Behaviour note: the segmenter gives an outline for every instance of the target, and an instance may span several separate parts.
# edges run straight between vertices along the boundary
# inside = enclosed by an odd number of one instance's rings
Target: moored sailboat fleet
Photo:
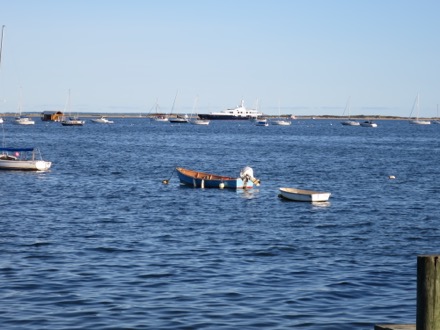
[[[259,110],[246,108],[242,99],[238,106],[217,112],[201,113],[196,112],[196,99],[191,116],[178,114],[172,116],[177,94],[177,92],[170,115],[159,115],[156,108],[157,115],[153,117],[156,122],[189,123],[196,125],[209,125],[211,120],[253,121],[256,126],[266,127],[270,124],[280,126],[290,126],[292,122],[280,116],[277,118],[270,120]],[[25,170],[48,171],[53,163],[42,159],[38,147],[5,147],[4,143],[0,150],[0,169],[13,170]],[[237,188],[241,184],[243,188],[248,185],[259,184],[258,180],[254,179],[252,175],[241,174],[240,178],[241,182],[234,178],[229,178],[200,172],[177,168],[180,179],[184,183],[209,187],[210,185],[232,187]],[[305,199],[310,198],[313,202],[313,198],[328,199],[330,194],[292,188],[280,188],[281,194],[284,198],[292,199],[299,198]],[[68,98],[65,109],[65,113],[69,112],[69,116],[63,116],[60,121],[62,126],[83,126],[86,122],[71,114],[71,97],[69,88]],[[371,120],[360,122],[350,119],[350,98],[345,109],[348,115],[348,119],[341,122],[345,126],[377,127],[376,123]],[[429,125],[432,121],[419,119],[419,95],[417,95],[409,120],[410,124]],[[35,121],[27,116],[22,116],[21,93],[18,114],[15,118],[13,123],[19,125],[34,125]],[[94,124],[114,124],[104,116],[99,117],[91,120]],[[1,30],[0,53],[0,66],[3,46],[3,39],[5,26],[3,25]],[[416,119],[410,118],[414,110],[416,110]],[[5,121],[0,118],[0,125]],[[434,123],[439,124],[437,119]]]
[[[0,149],[0,169],[24,170],[47,171],[51,166],[51,162],[42,160],[41,157],[37,158],[39,154],[38,148],[32,147],[4,147]],[[194,112],[189,116],[176,116],[175,118],[183,119],[189,123],[201,125],[208,125],[210,120],[201,118],[217,118],[213,120],[230,120],[232,114],[240,119],[235,118],[231,120],[246,120],[253,122],[258,126],[268,126],[269,122],[273,125],[290,125],[292,122],[282,119],[280,119],[288,124],[283,124],[275,120],[271,121],[259,111],[255,110],[245,110],[244,103],[242,100],[236,111],[227,110],[215,113],[214,117],[206,117],[206,114],[198,115],[194,116]],[[365,120],[356,125],[347,125],[345,121],[341,123],[345,126],[377,127],[377,124],[371,120]],[[114,123],[108,120],[104,115],[91,120],[95,123],[108,124]],[[415,122],[411,121],[409,122],[420,124],[420,119],[418,118],[419,98],[417,96],[413,110],[417,108],[417,116]],[[68,121],[80,120],[76,118],[72,117],[61,121],[62,126],[69,125]],[[292,191],[281,191],[281,195],[285,198],[292,195]],[[205,187],[209,187],[209,182],[205,182]],[[84,125],[85,121],[81,121],[79,126]],[[302,194],[306,194],[304,190],[299,189]],[[346,108],[349,113],[349,104],[347,104]],[[68,104],[70,104],[70,90],[69,93],[69,99]],[[226,117],[221,117],[220,112]],[[66,110],[71,108],[67,105]],[[435,123],[439,123],[439,121],[432,121]],[[303,196],[296,198],[306,198]],[[168,122],[171,122],[168,117]],[[14,123],[17,123],[15,118]],[[25,156],[29,154],[31,156]]]
[[[203,113],[198,113],[193,111],[190,115],[178,113],[173,114],[157,113],[144,116],[156,122],[181,123],[188,123],[196,125],[209,125],[210,121],[249,121],[253,123],[257,126],[267,126],[271,125],[278,126],[290,126],[293,120],[298,119],[293,115],[266,115],[261,112],[254,109],[245,109],[243,99],[238,107],[231,109],[227,109],[219,112]],[[364,116],[357,116],[358,120],[354,120],[350,113],[350,106],[348,102],[342,116],[348,113],[348,116],[340,122],[344,126],[378,127],[378,124],[373,120]],[[87,121],[79,118],[78,114],[72,115],[70,108],[70,90],[68,101],[64,113],[59,111],[56,113],[61,115],[59,120],[49,120],[59,122],[64,126],[83,126]],[[440,124],[440,117],[438,117],[438,104],[437,107],[437,117],[433,117],[431,120],[419,118],[419,102],[417,97],[408,120],[409,123],[419,125]],[[103,124],[113,124],[114,120],[109,120],[106,115],[100,114],[96,115],[87,115],[92,123]],[[19,115],[15,117],[13,123],[21,125],[34,125],[35,121],[31,117],[22,115],[19,110]],[[41,115],[41,120],[48,121],[44,118],[52,111],[44,111]],[[415,117],[411,117],[415,109],[417,113]],[[6,122],[0,117],[0,124]],[[332,119],[328,115],[326,119]],[[314,116],[309,119],[315,119]],[[359,117],[364,119],[360,121]],[[303,117],[306,119],[310,117]]]

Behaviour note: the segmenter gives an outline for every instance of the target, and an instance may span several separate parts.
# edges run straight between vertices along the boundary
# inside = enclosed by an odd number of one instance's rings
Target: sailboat
[[[19,116],[15,117],[14,124],[21,125],[34,125],[35,123],[35,121],[28,117],[23,116],[21,115],[22,107],[22,92],[20,88],[20,100],[18,108],[18,115]]]
[[[414,104],[410,114],[410,119],[412,114],[412,113],[414,110],[415,107],[417,112],[416,116],[416,119],[414,120],[410,120],[410,124],[424,125],[428,125],[432,123],[431,122],[427,120],[419,120],[419,95],[418,93]]]
[[[196,116],[194,119],[193,117],[196,107],[198,99],[197,96],[194,102],[193,111],[193,112],[191,115],[191,119],[188,121],[192,124],[197,125],[208,125],[210,124],[210,120],[206,119],[200,119],[200,118],[196,112]]]
[[[156,100],[156,103],[155,108],[156,112],[153,118],[155,122],[168,122],[168,116],[164,115],[165,114],[160,114],[158,111],[159,107],[158,100]]]
[[[49,170],[52,164],[50,161],[46,161],[41,158],[41,154],[38,148],[28,147],[30,148],[12,148],[0,147],[0,170],[12,170],[35,171],[45,171]]]
[[[344,115],[347,110],[348,115],[348,119],[344,121],[341,122],[342,125],[347,126],[360,126],[360,123],[357,121],[351,120],[350,117],[350,111],[351,107],[350,102],[350,97],[348,100],[345,108],[343,114]]]
[[[191,124],[198,125],[208,125],[210,124],[210,120],[205,119],[201,119],[198,117],[191,119],[190,122]]]
[[[280,111],[280,102],[278,102],[278,116],[279,118],[270,122],[272,123],[270,124],[274,125],[283,126],[287,126],[291,125],[291,121],[289,121],[282,119]]]
[[[171,123],[188,123],[188,117],[185,113],[185,115],[179,115],[179,114],[175,116],[177,117],[169,117],[168,120]],[[174,99],[171,111],[170,115],[173,112],[176,100],[177,99],[178,91],[177,91]]]
[[[52,162],[43,160],[40,153],[38,148],[34,147],[5,147],[4,135],[3,137],[3,142],[0,148],[0,170],[15,170],[38,171],[45,171],[50,169]],[[5,27],[3,24],[2,29],[1,45],[2,45],[3,41],[3,32]],[[2,46],[0,47],[0,66],[1,64]]]
[[[77,116],[73,117],[69,115],[69,117],[65,118],[61,121],[61,124],[64,126],[83,126],[85,123],[85,121],[79,119]],[[67,102],[66,109],[67,111],[68,109],[70,113],[71,100],[70,89],[69,89]]]

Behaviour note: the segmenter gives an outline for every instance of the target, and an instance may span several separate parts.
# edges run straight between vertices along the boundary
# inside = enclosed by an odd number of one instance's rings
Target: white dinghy
[[[309,202],[327,202],[331,194],[330,192],[324,192],[308,190],[293,188],[279,188],[280,193],[280,197],[290,200],[296,201]]]

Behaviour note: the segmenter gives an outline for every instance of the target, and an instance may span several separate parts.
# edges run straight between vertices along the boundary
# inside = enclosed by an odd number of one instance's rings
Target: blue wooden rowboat
[[[259,180],[255,179],[252,175],[246,174],[243,170],[240,177],[236,178],[208,173],[177,167],[176,169],[179,179],[182,184],[194,187],[205,188],[217,188],[224,189],[222,188],[237,189],[247,189],[251,188],[255,185],[259,186]]]

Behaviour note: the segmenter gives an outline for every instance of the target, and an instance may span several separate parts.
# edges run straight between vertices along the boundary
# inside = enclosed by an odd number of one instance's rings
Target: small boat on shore
[[[233,177],[219,175],[203,172],[187,169],[181,167],[177,167],[176,169],[179,179],[182,184],[194,187],[205,188],[217,188],[224,189],[222,188],[237,189],[247,189],[252,188],[255,184],[257,187],[260,183],[260,181],[253,177],[253,170],[249,167],[245,167],[240,173],[240,177],[235,178]]]
[[[37,171],[45,171],[50,169],[52,162],[41,160],[41,155],[38,148],[8,148],[2,147],[0,150],[0,170],[14,170]]]
[[[290,200],[294,201],[311,202],[327,202],[331,194],[330,192],[323,192],[308,190],[293,188],[279,188],[280,194],[281,197]]]

